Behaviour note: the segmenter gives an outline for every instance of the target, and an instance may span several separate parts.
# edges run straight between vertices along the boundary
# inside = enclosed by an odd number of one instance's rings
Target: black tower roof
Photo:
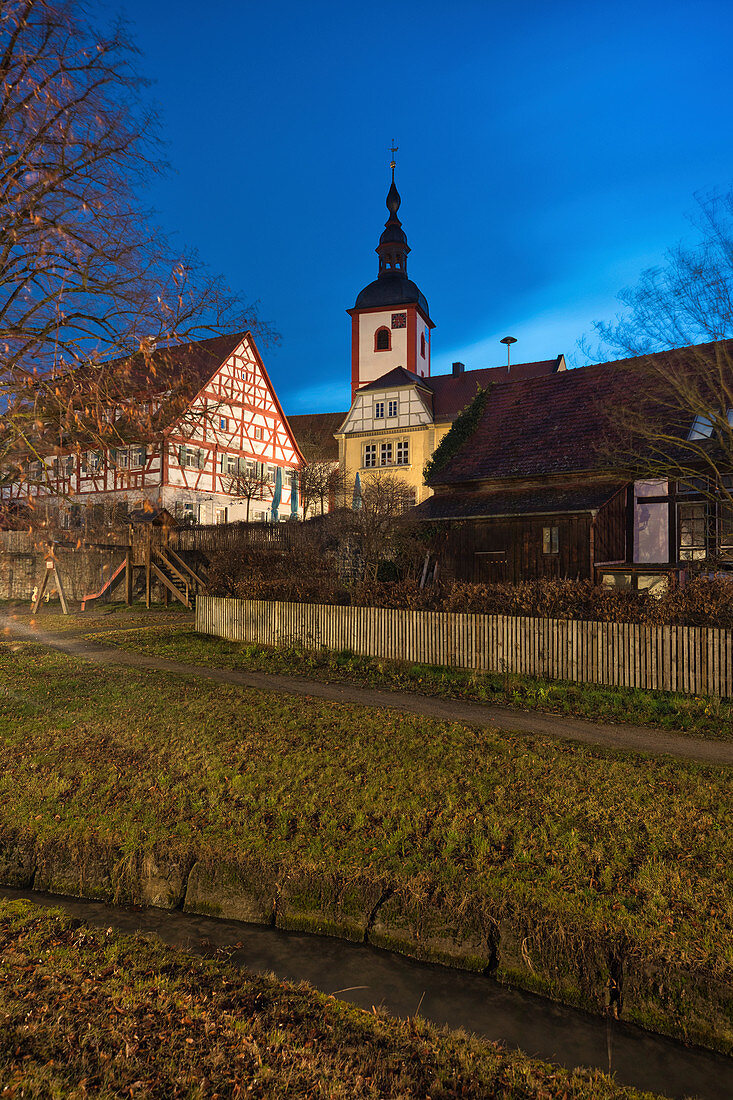
[[[429,313],[427,300],[415,283],[407,278],[407,259],[410,249],[397,212],[401,204],[401,198],[395,184],[393,165],[391,185],[386,200],[389,215],[376,250],[379,257],[378,277],[360,292],[355,303],[355,309],[385,306],[398,306],[416,303],[428,319]]]

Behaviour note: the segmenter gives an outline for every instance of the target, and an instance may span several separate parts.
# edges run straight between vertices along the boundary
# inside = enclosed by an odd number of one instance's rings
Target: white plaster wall
[[[416,373],[424,377],[430,377],[430,356],[431,348],[430,343],[431,331],[419,315],[417,315],[415,359],[416,367]],[[420,355],[421,343],[421,334],[425,335],[426,354],[424,358]]]
[[[376,379],[398,366],[407,367],[407,327],[400,329],[391,329],[392,313],[408,313],[407,309],[393,307],[384,311],[361,314],[358,321],[359,327],[358,347],[359,351],[359,383],[363,385]],[[382,327],[390,329],[392,340],[392,347],[390,351],[374,352],[375,332]]]

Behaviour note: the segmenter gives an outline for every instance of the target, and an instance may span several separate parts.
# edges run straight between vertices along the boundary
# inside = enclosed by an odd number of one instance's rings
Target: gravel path
[[[6,635],[34,640],[78,658],[98,664],[164,671],[242,687],[415,714],[445,721],[455,721],[474,726],[487,726],[509,732],[581,742],[585,744],[635,752],[671,755],[680,759],[711,764],[733,765],[733,743],[710,741],[653,728],[622,724],[597,723],[571,717],[402,692],[384,691],[341,683],[330,683],[288,676],[205,667],[123,650],[68,633],[54,634],[12,619],[5,619]],[[98,629],[110,630],[109,624]]]

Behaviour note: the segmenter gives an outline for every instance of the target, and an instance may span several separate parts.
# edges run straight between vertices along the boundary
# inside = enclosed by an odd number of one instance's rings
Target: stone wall
[[[55,555],[58,569],[67,598],[74,601],[79,601],[89,594],[98,592],[115,570],[125,559],[125,549],[88,549],[56,548]],[[0,552],[0,600],[32,600],[34,586],[40,586],[46,567],[47,554],[40,549],[26,552]],[[123,580],[109,598],[114,601],[125,601],[125,588]],[[55,590],[52,584],[48,586],[53,594]]]

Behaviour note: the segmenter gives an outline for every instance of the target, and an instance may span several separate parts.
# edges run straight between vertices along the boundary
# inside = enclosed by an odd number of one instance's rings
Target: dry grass
[[[143,1100],[310,1097],[337,1100],[418,1100],[490,1100],[653,1100],[650,1094],[620,1087],[600,1072],[569,1072],[504,1051],[500,1046],[434,1028],[418,1018],[404,1022],[358,1010],[310,989],[238,972],[222,960],[201,960],[140,937],[120,936],[91,929],[56,912],[41,911],[23,903],[0,902],[0,1078],[3,1096],[33,1098],[135,1097]]]

